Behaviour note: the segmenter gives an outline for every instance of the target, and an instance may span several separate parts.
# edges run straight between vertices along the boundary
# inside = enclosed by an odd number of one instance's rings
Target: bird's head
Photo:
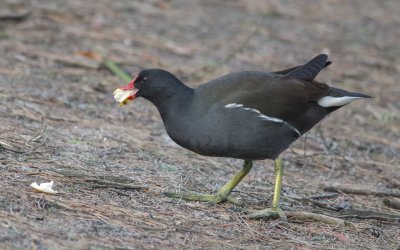
[[[114,91],[113,95],[115,100],[122,106],[138,97],[143,97],[151,101],[155,98],[165,97],[171,94],[174,90],[173,83],[180,82],[175,76],[167,71],[160,69],[146,69],[137,74],[129,84],[125,86],[120,87]]]

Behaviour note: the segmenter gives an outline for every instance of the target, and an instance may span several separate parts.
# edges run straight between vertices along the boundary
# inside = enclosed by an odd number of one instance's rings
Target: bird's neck
[[[177,85],[172,89],[168,89],[168,92],[166,91],[160,94],[149,100],[156,106],[165,124],[165,122],[169,119],[178,115],[182,112],[187,109],[193,99],[194,89],[187,86],[182,83]]]

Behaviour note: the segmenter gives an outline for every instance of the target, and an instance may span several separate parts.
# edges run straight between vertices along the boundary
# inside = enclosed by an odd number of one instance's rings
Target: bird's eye
[[[147,77],[143,77],[142,80],[143,82],[147,81],[148,78]]]

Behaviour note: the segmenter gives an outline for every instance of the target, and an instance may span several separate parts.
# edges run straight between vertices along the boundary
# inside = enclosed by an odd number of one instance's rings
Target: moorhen
[[[314,79],[321,70],[330,64],[327,55],[320,54],[304,65],[276,72],[268,72],[246,71],[228,74],[210,81],[195,88],[188,87],[174,75],[162,69],[147,69],[140,72],[128,85],[115,90],[114,97],[122,105],[138,97],[142,97],[153,103],[157,108],[163,121],[166,131],[173,141],[183,147],[202,155],[208,156],[244,159],[243,169],[219,190],[216,195],[189,194],[185,195],[169,193],[168,196],[190,200],[211,201],[217,203],[224,201],[236,202],[229,194],[251,169],[253,160],[271,159],[275,161],[275,173],[276,177],[272,208],[256,212],[253,217],[286,217],[279,206],[283,169],[282,160],[277,156],[292,143],[330,113],[360,98],[370,98],[370,96],[331,87]]]

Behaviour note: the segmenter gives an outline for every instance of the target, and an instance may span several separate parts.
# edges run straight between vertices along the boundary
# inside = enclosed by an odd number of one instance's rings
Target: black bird
[[[122,104],[141,96],[153,103],[157,108],[162,118],[166,130],[171,139],[181,146],[202,155],[208,156],[244,159],[243,169],[237,174],[214,195],[191,194],[183,195],[169,193],[169,196],[192,200],[211,201],[217,203],[227,200],[236,201],[228,195],[251,169],[253,160],[271,159],[275,161],[275,170],[276,180],[272,208],[259,211],[253,216],[285,216],[279,206],[279,202],[283,171],[283,165],[281,159],[277,157],[292,143],[309,130],[331,112],[357,99],[364,98],[370,98],[370,96],[331,87],[314,79],[321,70],[330,64],[327,55],[320,54],[304,65],[276,72],[265,72],[247,71],[232,73],[210,81],[195,88],[190,88],[172,74],[164,70],[158,69],[147,69],[140,72],[127,86],[119,88],[114,92],[114,98]]]

